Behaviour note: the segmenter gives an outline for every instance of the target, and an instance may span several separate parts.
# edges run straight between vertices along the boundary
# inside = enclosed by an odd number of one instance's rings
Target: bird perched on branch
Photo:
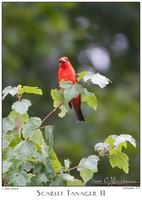
[[[77,82],[75,71],[68,58],[66,57],[61,57],[59,60],[58,78],[58,82],[60,82],[62,80],[66,81],[70,81],[74,84],[78,83]],[[75,113],[77,122],[78,121],[84,121],[84,119],[81,109],[81,97],[82,96],[78,95],[73,99],[72,98],[71,102],[69,102],[69,104],[72,109],[73,106]]]

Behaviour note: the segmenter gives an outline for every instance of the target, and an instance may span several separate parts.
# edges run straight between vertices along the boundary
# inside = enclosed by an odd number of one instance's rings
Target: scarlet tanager
[[[58,78],[58,82],[60,82],[62,80],[66,81],[70,81],[74,84],[78,83],[77,82],[75,71],[73,67],[67,57],[61,57],[59,60]],[[78,121],[84,121],[84,119],[81,109],[81,98],[79,94],[78,96],[77,96],[69,102],[69,106],[72,108],[73,106],[75,113],[77,122]]]

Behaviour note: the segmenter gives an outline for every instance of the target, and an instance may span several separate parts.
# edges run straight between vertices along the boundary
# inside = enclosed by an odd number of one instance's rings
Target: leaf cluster
[[[60,84],[60,90],[56,89],[52,89],[51,91],[51,95],[54,102],[53,101],[53,105],[55,108],[62,103],[62,105],[60,107],[60,113],[58,115],[60,118],[64,117],[69,110],[69,105],[68,105],[70,101],[74,98],[76,98],[79,94],[81,97],[82,102],[86,102],[88,106],[95,110],[97,109],[97,99],[94,93],[90,92],[80,84],[79,83],[73,84],[72,82],[68,81],[61,81]]]
[[[76,167],[72,167],[70,159],[65,159],[63,166],[60,162],[57,155],[54,150],[53,129],[52,125],[41,126],[45,118],[42,120],[38,117],[32,117],[28,115],[29,107],[33,104],[27,99],[23,99],[22,96],[25,93],[30,93],[40,95],[42,95],[42,90],[37,87],[23,86],[19,85],[16,87],[8,86],[3,91],[3,99],[9,94],[13,96],[17,96],[18,100],[12,104],[12,110],[7,117],[3,118],[3,185],[14,186],[63,186],[83,186],[93,177],[94,173],[98,173],[98,163],[103,156],[108,156],[109,161],[112,168],[117,167],[121,169],[127,174],[129,171],[129,158],[127,154],[123,152],[123,148],[127,148],[127,142],[131,143],[135,148],[136,146],[135,140],[132,136],[124,134],[120,135],[111,135],[106,138],[104,142],[95,145],[94,149],[97,154],[90,155],[81,159]],[[95,110],[97,107],[97,100],[95,94],[88,91],[86,87],[84,87],[79,83],[74,84],[69,81],[60,81],[60,89],[51,89],[51,96],[53,100],[54,112],[60,107],[59,117],[64,117],[69,110],[69,102],[74,98],[75,98],[80,94],[82,102],[86,102],[88,106]],[[96,81],[101,88],[110,81],[105,76],[91,74],[86,71],[78,74],[78,81],[83,80],[85,81],[90,80],[96,84]],[[76,169],[80,175],[80,179],[75,178],[71,173]]]

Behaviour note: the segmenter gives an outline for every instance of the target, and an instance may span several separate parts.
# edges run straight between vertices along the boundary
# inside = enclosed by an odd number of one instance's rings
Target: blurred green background
[[[137,144],[137,148],[135,149],[129,145],[126,151],[130,158],[130,171],[128,175],[116,168],[112,169],[107,159],[104,158],[99,164],[99,171],[87,185],[96,185],[96,180],[102,180],[106,177],[115,177],[119,180],[135,181],[139,185],[139,164],[140,166],[139,151],[140,126],[139,117],[139,74],[140,70],[139,63],[139,18],[140,12],[139,3],[5,3],[2,4],[3,32],[3,88],[10,85],[15,86],[21,84],[31,86],[37,86],[43,89],[43,96],[26,95],[26,97],[31,100],[33,105],[30,109],[30,115],[43,118],[53,107],[50,93],[50,89],[58,87],[57,80],[58,58],[62,56],[68,56],[77,72],[82,71],[86,69],[103,74],[111,80],[112,84],[103,89],[88,84],[90,91],[94,91],[98,100],[98,107],[96,112],[82,104],[82,108],[85,118],[85,123],[76,123],[72,110],[64,119],[58,118],[57,114],[54,114],[47,123],[54,125],[54,147],[62,163],[65,158],[69,158],[72,162],[72,166],[76,166],[81,158],[95,153],[93,149],[94,144],[103,141],[109,134],[131,134],[136,140]],[[9,96],[5,100],[3,104],[3,116],[7,116],[10,111],[13,98]]]

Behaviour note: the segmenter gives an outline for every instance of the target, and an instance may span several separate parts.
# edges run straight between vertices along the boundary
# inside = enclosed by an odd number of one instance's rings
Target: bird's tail
[[[79,105],[78,107],[74,107],[75,115],[76,115],[76,119],[78,122],[81,121],[85,121],[84,117],[82,113],[81,108]]]

